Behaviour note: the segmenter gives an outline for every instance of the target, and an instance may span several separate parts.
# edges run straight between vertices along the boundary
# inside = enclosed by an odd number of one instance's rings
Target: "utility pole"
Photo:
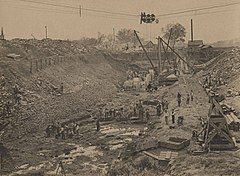
[[[48,38],[47,34],[48,36],[47,31],[47,26],[45,26],[45,29],[46,39]]]
[[[193,20],[191,18],[191,41],[193,41]]]
[[[82,9],[80,4],[79,6],[79,15],[81,18],[82,14]]]

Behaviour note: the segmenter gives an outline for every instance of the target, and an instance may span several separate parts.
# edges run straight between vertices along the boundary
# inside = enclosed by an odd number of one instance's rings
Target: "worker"
[[[102,118],[103,114],[102,112],[102,108],[99,108],[99,118]]]
[[[179,116],[177,120],[177,123],[179,126],[183,125],[183,118],[184,120],[183,116]]]
[[[175,114],[176,114],[174,109],[173,108],[171,114],[172,120],[172,124],[175,124]]]
[[[74,134],[78,134],[79,126],[76,122],[75,124],[74,122],[73,129]]]
[[[63,83],[61,83],[60,87],[60,91],[63,95]]]
[[[165,108],[168,110],[169,103],[165,98]]]
[[[168,117],[169,115],[166,109],[164,111],[163,117],[164,115],[166,125],[168,125]]]
[[[189,104],[190,98],[189,92],[188,94],[187,92],[186,104]]]
[[[68,134],[68,138],[72,139],[74,135],[74,134],[73,130],[70,130]]]
[[[13,89],[14,94],[14,98],[17,99],[17,96],[19,92],[19,88],[17,84],[16,84]]]
[[[16,104],[20,104],[21,96],[22,95],[18,94],[16,96]]]
[[[57,139],[61,136],[60,132],[61,126],[60,128],[60,124],[61,123],[57,122],[56,127],[56,133],[55,138]]]
[[[147,123],[150,117],[149,109],[146,109],[146,115],[145,113],[146,119]]]
[[[137,114],[137,110],[135,105],[133,108],[133,115],[136,116]]]
[[[193,95],[193,91],[192,89],[190,93],[191,101],[193,101],[194,93]]]
[[[108,117],[108,110],[109,109],[105,108],[105,119],[109,118]]]
[[[96,131],[99,132],[100,130],[100,122],[99,118],[97,118],[96,123]]]
[[[139,108],[139,117],[143,122],[143,117],[144,111],[143,107],[140,103],[138,110]]]
[[[161,115],[161,111],[162,107],[160,102],[159,102],[156,108],[157,110],[157,116],[160,116]]]
[[[182,106],[181,105],[181,95],[178,91],[177,97],[178,107]]]
[[[63,124],[60,129],[60,131],[61,139],[65,139],[65,129]]]
[[[114,107],[112,110],[113,114],[113,118],[117,117],[116,116],[116,111]]]
[[[50,129],[50,125],[48,125],[45,131],[46,133],[46,137],[50,137],[50,132],[51,134]]]

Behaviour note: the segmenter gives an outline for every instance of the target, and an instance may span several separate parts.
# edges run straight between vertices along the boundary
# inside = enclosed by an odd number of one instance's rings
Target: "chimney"
[[[193,41],[193,20],[191,18],[191,41]]]

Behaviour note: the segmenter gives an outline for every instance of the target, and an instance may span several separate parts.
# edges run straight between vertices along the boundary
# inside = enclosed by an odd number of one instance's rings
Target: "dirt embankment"
[[[91,113],[95,105],[110,101],[127,76],[126,73],[131,65],[112,58],[93,49],[83,53],[81,47],[74,44],[68,41],[58,41],[46,40],[42,41],[32,40],[14,40],[2,42],[0,46],[0,68],[1,82],[4,82],[4,87],[1,83],[1,100],[0,105],[1,109],[1,119],[7,120],[11,121],[10,125],[5,129],[6,134],[1,137],[9,139],[22,137],[26,133],[34,132],[45,129],[47,124],[54,120],[64,121],[64,120],[77,117],[84,113]],[[17,83],[19,90],[20,101],[17,105],[15,98],[13,88]],[[4,109],[8,100],[10,101],[11,114],[5,119]],[[60,88],[61,82],[63,85],[63,94],[60,93]],[[30,74],[31,62],[32,60],[32,72]],[[38,61],[38,71],[35,61]],[[50,64],[48,58],[52,59]],[[15,54],[13,56],[8,54]]]

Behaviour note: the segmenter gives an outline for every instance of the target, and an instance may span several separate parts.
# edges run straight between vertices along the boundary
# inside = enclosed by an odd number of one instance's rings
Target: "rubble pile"
[[[233,80],[239,76],[240,70],[240,50],[236,48],[231,51],[232,52],[227,53],[225,57],[222,57],[222,58],[215,61],[216,62],[213,66],[210,71],[214,78],[215,77],[217,79],[223,79],[221,80],[228,83],[232,80]]]
[[[57,40],[45,39],[41,40],[31,39],[25,40],[27,39],[15,39],[8,41],[4,41],[3,46],[3,47],[8,48],[9,48],[17,54],[28,56],[29,55],[32,57],[43,57],[58,56],[73,55],[77,54],[86,53],[86,49],[82,46],[77,44],[70,41],[62,40]]]

